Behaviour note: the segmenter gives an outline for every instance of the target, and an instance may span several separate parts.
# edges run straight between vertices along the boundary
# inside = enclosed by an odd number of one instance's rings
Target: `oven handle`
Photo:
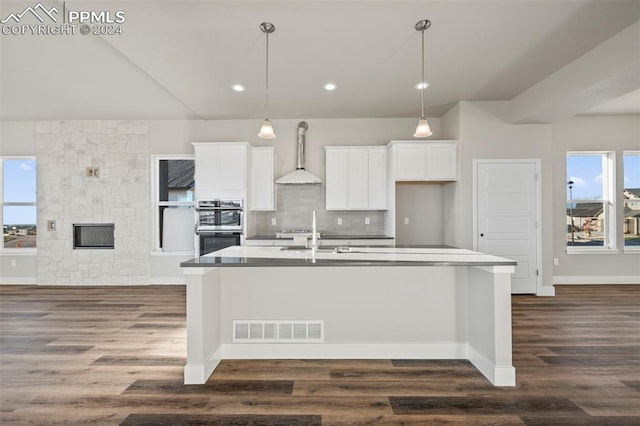
[[[243,231],[241,230],[234,231],[230,230],[215,230],[197,231],[196,229],[196,234],[201,235],[243,235]]]
[[[237,211],[241,211],[244,209],[241,207],[198,207],[197,206],[196,211],[219,211],[224,210]]]

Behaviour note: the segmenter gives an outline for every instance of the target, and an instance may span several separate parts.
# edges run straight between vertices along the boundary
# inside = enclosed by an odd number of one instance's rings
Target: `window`
[[[156,209],[156,249],[163,249],[170,244],[165,244],[165,232],[168,227],[193,230],[195,217],[194,208],[194,170],[195,166],[193,156],[170,156],[157,157],[155,166],[156,174],[155,180],[157,189],[155,199]],[[171,215],[166,209],[171,209]],[[175,209],[181,209],[181,211],[172,211]]]
[[[640,233],[639,229],[640,221],[640,151],[628,151],[623,153],[623,165],[624,187],[623,193],[624,205],[624,225],[623,223],[624,248],[629,249],[640,250]]]
[[[37,210],[36,203],[36,160],[31,157],[6,157],[0,159],[0,216],[3,226],[3,243],[0,249],[15,249],[36,248],[36,221]]]
[[[614,152],[568,152],[567,157],[567,202],[566,207],[567,227],[566,231],[568,252],[593,251],[599,249],[613,250],[616,246],[615,237],[615,227]]]

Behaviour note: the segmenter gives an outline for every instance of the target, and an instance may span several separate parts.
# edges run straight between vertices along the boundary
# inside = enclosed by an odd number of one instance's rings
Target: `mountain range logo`
[[[22,18],[26,15],[31,14],[42,23],[46,22],[45,21],[42,15],[49,17],[56,24],[58,20],[54,13],[57,15],[59,12],[57,8],[53,7],[49,9],[42,5],[42,3],[38,3],[34,6],[29,6],[20,13],[13,13],[9,14],[6,18],[0,21],[0,23],[5,24],[11,20],[18,24]]]

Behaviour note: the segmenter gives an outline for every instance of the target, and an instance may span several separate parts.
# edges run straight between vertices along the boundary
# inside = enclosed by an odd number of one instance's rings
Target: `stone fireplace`
[[[149,214],[149,160],[146,121],[45,121],[36,123],[38,218],[37,253],[37,283],[42,284],[95,284],[106,285],[149,284]],[[56,226],[48,230],[47,222],[55,222]]]

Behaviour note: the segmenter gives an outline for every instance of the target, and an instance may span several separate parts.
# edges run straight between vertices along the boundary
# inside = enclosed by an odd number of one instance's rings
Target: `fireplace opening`
[[[114,224],[73,224],[73,249],[114,249]]]

